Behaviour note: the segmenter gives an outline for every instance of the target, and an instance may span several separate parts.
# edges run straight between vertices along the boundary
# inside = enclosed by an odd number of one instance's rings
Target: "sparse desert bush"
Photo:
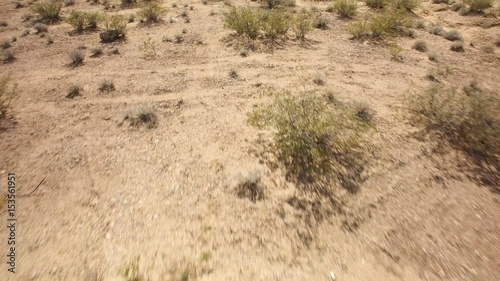
[[[324,76],[319,73],[318,73],[314,76],[313,81],[316,85],[323,86],[327,83],[326,82]]]
[[[475,13],[480,13],[484,11],[486,9],[492,6],[493,2],[493,0],[465,0],[464,2],[469,6],[470,12]]]
[[[50,45],[54,43],[53,38],[50,36],[48,36],[47,39],[47,44]]]
[[[363,157],[355,152],[360,151],[362,137],[361,133],[366,127],[362,125],[352,110],[342,106],[336,106],[332,109],[331,104],[327,105],[323,99],[312,97],[300,99],[293,97],[286,93],[280,93],[275,99],[272,105],[253,112],[249,116],[249,124],[259,127],[272,127],[275,131],[273,149],[279,161],[283,164],[287,171],[287,177],[302,183],[318,182],[331,175],[336,175],[345,188],[354,189],[363,169],[360,163]]]
[[[153,128],[157,126],[157,116],[153,107],[148,105],[140,105],[129,109],[125,114],[123,121],[128,121],[130,125],[135,127],[144,126],[149,129]]]
[[[262,29],[265,36],[272,39],[285,35],[290,27],[290,23],[291,15],[283,9],[276,8],[262,15]]]
[[[375,9],[380,9],[384,8],[387,3],[387,0],[366,0],[365,2],[368,7]]]
[[[88,29],[92,29],[90,30],[96,29],[99,23],[102,22],[103,18],[103,14],[102,14],[98,12],[87,12],[85,13],[86,27]]]
[[[459,42],[455,42],[451,45],[450,49],[455,52],[463,52],[465,51],[463,42],[457,41]]]
[[[493,46],[488,46],[490,45],[481,47],[481,50],[486,53],[491,54],[495,53],[495,50]]]
[[[450,142],[453,145],[475,155],[479,155],[486,158],[498,158],[500,155],[500,100],[495,93],[483,91],[477,87],[469,87],[469,90],[460,93],[453,89],[447,89],[442,86],[434,86],[423,93],[414,95],[411,100],[410,105],[410,110],[414,121],[423,125],[428,131],[436,133],[439,137]]]
[[[0,44],[0,48],[2,49],[6,49],[10,48],[12,44],[11,41],[12,40],[8,40],[7,39],[3,40]]]
[[[72,10],[70,13],[69,17],[66,20],[67,24],[68,23],[77,30],[80,31],[81,31],[84,29],[85,25],[85,12],[82,11]]]
[[[421,52],[426,52],[428,50],[426,42],[422,40],[417,40],[419,41],[416,41],[412,47],[414,49]]]
[[[357,12],[357,2],[353,0],[337,0],[334,4],[334,10],[342,17],[346,18],[350,18],[354,16]]]
[[[69,66],[76,67],[82,65],[83,65],[85,56],[84,52],[78,49],[75,49],[69,52]]]
[[[135,0],[121,0],[121,5],[125,7],[133,6],[133,5],[137,4],[137,1]]]
[[[394,7],[405,10],[410,11],[414,10],[420,6],[420,0],[389,0],[389,4]]]
[[[296,14],[295,15],[293,19],[292,27],[294,32],[295,32],[296,37],[302,40],[305,40],[306,35],[312,30],[313,26],[313,14],[309,12],[305,11],[303,11]]]
[[[90,49],[90,51],[91,55],[89,56],[94,57],[98,57],[102,55],[103,53],[103,48],[100,46],[96,46]]]
[[[64,6],[70,6],[74,5],[75,1],[76,0],[64,0]]]
[[[59,19],[60,15],[60,11],[62,7],[62,2],[55,0],[41,0],[43,1],[36,2],[33,7],[34,12],[39,14],[42,18],[43,19],[49,21],[54,21]]]
[[[450,41],[463,41],[463,38],[459,32],[455,30],[450,30],[452,31],[447,32],[444,34],[444,38]]]
[[[368,38],[371,36],[370,27],[370,23],[366,20],[358,20],[349,25],[349,31],[353,37],[351,38],[359,40]]]
[[[48,26],[46,24],[40,23],[36,23],[33,27],[33,28],[36,32],[37,34],[47,32],[48,30]]]
[[[328,27],[329,22],[328,18],[321,14],[317,16],[315,20],[314,25],[316,28],[325,30],[329,28]]]
[[[442,27],[440,26],[435,26],[430,28],[429,33],[440,36],[442,36],[446,33]]]
[[[143,57],[146,59],[155,59],[157,54],[156,51],[156,44],[154,40],[150,37],[148,39],[144,41],[142,48],[144,55]]]
[[[409,34],[405,31],[413,25],[411,18],[407,12],[397,9],[386,9],[383,13],[379,14],[372,18],[370,22],[370,26],[371,36],[375,38],[381,38],[400,35],[405,34]]]
[[[285,7],[295,7],[296,5],[296,0],[267,0],[268,7],[271,9],[275,7],[280,7],[278,6]]]
[[[450,8],[451,10],[456,12],[457,11],[461,10],[461,9],[465,8],[466,5],[462,2],[456,2],[454,3],[450,6]]]
[[[11,80],[9,76],[3,76],[5,77],[0,77],[0,119],[4,117],[10,108],[11,103],[17,96],[18,95],[16,90],[17,86],[17,84],[15,84],[11,83]]]
[[[69,89],[67,94],[66,97],[67,98],[72,99],[76,97],[81,95],[81,91],[83,90],[81,86],[77,85],[72,85]]]
[[[147,23],[158,22],[161,20],[161,16],[165,14],[166,13],[166,9],[156,2],[148,2],[142,6],[139,12],[138,11],[138,16],[144,19]]]
[[[111,80],[105,80],[101,82],[99,89],[100,92],[104,92],[108,93],[113,91],[115,90],[115,86],[113,81]]]
[[[439,57],[438,54],[434,53],[430,53],[428,56],[429,60],[432,61],[437,62],[439,61]]]
[[[245,175],[241,175],[241,180],[240,178],[236,190],[238,197],[243,198],[247,198],[253,202],[255,202],[265,199],[265,187],[261,181],[262,175],[259,171],[255,171]]]
[[[106,29],[105,31],[100,33],[100,38],[103,43],[108,43],[123,39],[125,38],[126,32],[127,20],[125,16],[115,14],[113,15],[107,15],[104,19],[104,25]]]
[[[8,63],[13,62],[16,58],[14,52],[10,49],[5,49],[3,50],[2,51],[2,56],[1,56],[3,64],[4,63]]]
[[[357,118],[362,122],[369,124],[373,123],[375,112],[367,103],[362,102],[358,102],[354,104],[353,108],[356,118]]]
[[[415,22],[415,27],[420,29],[424,29],[425,27],[425,20],[421,19],[417,20]]]
[[[224,26],[235,31],[238,35],[243,36],[247,36],[252,39],[256,39],[259,34],[259,31],[261,27],[261,20],[262,16],[260,11],[249,7],[241,7],[239,8],[235,7],[231,7],[229,11],[224,14]]]

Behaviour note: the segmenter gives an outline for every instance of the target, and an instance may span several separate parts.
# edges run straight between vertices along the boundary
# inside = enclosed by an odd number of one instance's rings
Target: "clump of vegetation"
[[[72,10],[69,17],[65,20],[78,31],[82,31],[85,29],[90,29],[92,30],[97,28],[98,24],[102,21],[103,17],[101,13],[95,12],[88,12],[82,11]]]
[[[6,49],[10,48],[12,44],[11,41],[12,40],[8,40],[7,39],[3,40],[0,44],[0,48],[2,49]]]
[[[75,1],[76,0],[64,0],[64,6],[70,6],[74,5]]]
[[[435,26],[430,28],[429,33],[433,34],[434,35],[442,36],[446,33],[442,27],[440,26]]]
[[[375,113],[375,112],[367,103],[361,102],[359,102],[354,104],[353,108],[355,113],[355,116],[361,121],[368,124],[372,124],[374,119]]]
[[[83,65],[85,56],[84,52],[78,49],[73,49],[75,50],[70,51],[69,55],[69,59],[70,61],[69,66],[76,67],[82,65]]]
[[[355,14],[356,16],[357,8],[357,2],[353,0],[337,0],[334,4],[333,8],[341,17],[348,18],[352,18]]]
[[[17,86],[17,84],[12,84],[9,76],[3,76],[5,77],[0,77],[0,119],[4,117],[10,108],[10,106],[12,102],[17,96],[18,95],[16,90]]]
[[[161,20],[161,16],[165,14],[167,10],[158,3],[156,2],[148,2],[143,5],[138,13],[138,16],[144,19],[147,23],[158,22]]]
[[[137,0],[121,0],[121,5],[124,7],[129,7],[134,5],[137,4]]]
[[[100,92],[104,92],[108,93],[114,91],[115,91],[115,86],[113,81],[111,80],[105,80],[101,82],[99,89]]]
[[[3,63],[8,63],[13,62],[16,58],[14,52],[10,49],[5,49],[2,51],[2,55],[1,58]]]
[[[254,39],[258,37],[261,26],[261,20],[262,16],[260,11],[253,9],[250,7],[241,7],[239,8],[235,7],[231,7],[229,11],[224,14],[224,26],[233,30],[239,35],[248,37]]]
[[[124,280],[131,281],[145,281],[145,279],[141,273],[140,274],[139,265],[139,257],[137,257],[126,265],[122,270],[121,274],[124,279]]]
[[[90,49],[90,51],[91,55],[89,56],[94,57],[98,57],[102,55],[103,53],[103,48],[100,46],[96,46]]]
[[[156,51],[156,44],[154,40],[150,37],[148,39],[144,41],[142,48],[142,50],[144,53],[144,58],[147,59],[155,59],[157,54]]]
[[[463,42],[454,42],[451,46],[450,48],[452,51],[459,52],[463,52],[465,51]]]
[[[293,20],[292,28],[297,38],[301,40],[305,40],[306,35],[312,30],[313,26],[313,14],[310,14],[312,13],[305,11],[303,11],[296,14]]]
[[[469,6],[470,12],[475,13],[480,13],[484,12],[484,10],[492,6],[493,2],[493,0],[465,0],[464,2]]]
[[[261,182],[262,175],[257,170],[244,176],[242,175],[237,186],[236,190],[238,197],[243,198],[247,198],[253,202],[255,202],[265,199],[265,186]]]
[[[418,0],[390,0],[390,2],[391,6],[396,7],[394,8],[410,11],[414,10],[419,7],[420,3],[420,1]]]
[[[422,40],[417,40],[419,41],[416,41],[412,47],[414,49],[421,52],[426,52],[428,50],[426,42]]]
[[[271,9],[272,9],[275,7],[295,7],[296,5],[296,1],[294,0],[267,0],[268,7]]]
[[[290,27],[290,23],[291,15],[285,11],[281,9],[276,8],[267,13],[263,14],[262,25],[262,29],[265,37],[273,39],[286,34]]]
[[[80,96],[83,89],[78,85],[72,85],[68,91],[66,98],[72,99],[78,96]]]
[[[287,177],[295,180],[299,183],[309,183],[320,182],[327,179],[330,175],[335,175],[343,186],[352,190],[356,189],[362,170],[362,131],[366,128],[352,110],[341,105],[331,108],[332,104],[325,104],[323,99],[312,97],[298,99],[286,93],[278,95],[270,106],[260,109],[249,114],[249,124],[259,127],[271,127],[275,129],[273,149],[279,161],[283,164],[287,171]],[[328,190],[321,190],[321,192],[328,192]]]
[[[127,20],[125,16],[115,14],[110,16],[109,15],[104,18],[104,25],[106,29],[105,31],[100,33],[100,38],[103,43],[110,43],[119,40],[124,39],[126,35]]]
[[[328,18],[322,15],[318,15],[315,20],[314,26],[319,29],[325,30],[328,29],[328,25],[329,23]]]
[[[43,20],[46,20],[52,22],[58,20],[60,17],[60,13],[62,6],[63,5],[61,1],[53,0],[41,0],[43,1],[36,2],[33,7],[34,12],[39,14]]]
[[[375,9],[381,9],[385,7],[387,3],[387,0],[366,0],[365,2],[368,7]]]
[[[357,21],[350,25],[349,30],[354,39],[362,39],[369,38],[382,39],[387,37],[391,37],[410,34],[407,30],[414,25],[408,12],[398,9],[392,8],[388,8],[381,13],[376,15],[368,21],[362,20]]]
[[[447,89],[442,86],[434,86],[423,93],[414,95],[411,100],[410,109],[414,121],[423,125],[430,132],[436,133],[441,139],[446,140],[456,147],[461,149],[476,156],[480,156],[486,159],[498,159],[500,155],[500,100],[496,94],[492,92],[482,91],[476,84],[461,93],[453,89]]]
[[[437,53],[430,53],[428,56],[429,60],[432,61],[437,62],[439,61],[439,57]]]
[[[450,41],[463,41],[463,38],[459,32],[455,30],[450,30],[452,31],[447,32],[444,34],[444,38]]]
[[[47,39],[47,44],[50,45],[54,43],[53,38],[50,36],[48,36]]]
[[[36,23],[33,27],[33,28],[36,32],[37,34],[47,32],[48,30],[48,26],[46,24],[40,23]]]
[[[157,116],[155,110],[152,106],[144,105],[139,105],[128,110],[125,114],[123,121],[129,121],[130,125],[135,127],[144,126],[149,129],[153,128],[157,126]]]

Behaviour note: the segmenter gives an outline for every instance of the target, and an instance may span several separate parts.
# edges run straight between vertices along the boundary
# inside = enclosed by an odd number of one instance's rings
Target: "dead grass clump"
[[[455,52],[463,52],[465,51],[463,42],[455,42],[451,45],[450,49]]]
[[[283,164],[287,171],[287,177],[301,183],[319,183],[323,181],[329,181],[331,175],[336,175],[343,186],[350,189],[354,189],[363,169],[359,162],[363,158],[359,155],[352,157],[354,152],[359,152],[361,141],[361,132],[364,127],[359,122],[350,109],[338,105],[333,111],[330,104],[325,104],[324,100],[315,97],[301,98],[295,98],[286,93],[278,95],[270,106],[253,112],[249,115],[249,124],[260,127],[272,127],[275,131],[273,150],[276,154],[278,160]],[[328,192],[324,189],[331,185],[325,185],[320,192]]]
[[[430,28],[429,33],[433,34],[434,35],[442,36],[446,33],[442,27],[440,26],[435,26]]]
[[[328,29],[329,22],[328,18],[321,14],[316,17],[314,25],[316,28],[324,30]]]
[[[463,37],[462,36],[459,32],[455,30],[450,30],[452,31],[447,32],[444,34],[444,38],[450,41],[463,41]]]
[[[335,2],[333,7],[334,9],[341,17],[346,18],[352,18],[357,12],[357,2],[353,0],[339,0]]]
[[[3,63],[8,63],[13,62],[16,58],[14,52],[10,49],[4,49],[6,50],[2,50],[2,54],[1,59]]]
[[[161,16],[162,16],[168,11],[158,3],[156,2],[148,2],[143,5],[138,13],[138,16],[145,20],[146,23],[150,23],[157,22],[161,21]]]
[[[100,92],[102,93],[106,92],[107,93],[114,91],[115,91],[115,86],[112,80],[105,80],[101,82],[99,89]]]
[[[236,189],[238,197],[243,198],[247,198],[253,202],[256,202],[265,199],[265,186],[261,182],[262,175],[259,171],[255,171],[244,176],[242,174]]]
[[[47,32],[48,30],[48,26],[46,24],[40,23],[36,23],[33,27],[33,28],[36,32],[36,34],[43,33]]]
[[[4,117],[10,108],[11,102],[16,98],[18,94],[16,90],[17,86],[17,84],[12,84],[9,76],[4,76],[6,77],[0,77],[0,119]]]
[[[470,12],[475,13],[483,13],[485,9],[486,9],[492,6],[493,4],[493,0],[465,0],[464,2],[469,6]]]
[[[103,53],[103,48],[100,46],[96,46],[92,48],[91,47],[90,52],[91,53],[90,57],[98,57],[102,55]]]
[[[426,42],[422,40],[417,40],[419,41],[416,41],[414,45],[411,47],[414,49],[421,52],[426,52],[428,50]]]
[[[60,12],[63,4],[59,1],[55,0],[41,0],[43,1],[36,2],[33,7],[34,12],[39,14],[43,20],[46,20],[52,22],[58,20],[60,17]]]
[[[355,103],[353,107],[355,114],[356,117],[361,121],[368,124],[372,124],[374,119],[375,113],[375,112],[368,104],[363,102],[358,102],[360,103]]]
[[[81,95],[82,89],[83,91],[82,87],[81,87],[77,85],[72,85],[74,86],[71,86],[66,96],[66,98],[72,99],[76,97]]]
[[[459,92],[453,89],[447,89],[441,86],[434,86],[423,93],[413,96],[410,105],[410,110],[413,120],[418,123],[423,125],[428,131],[436,133],[440,138],[446,140],[456,147],[476,156],[480,156],[485,159],[497,159],[500,155],[500,100],[496,93],[483,91],[477,86],[467,88],[467,91]]]
[[[74,67],[76,67],[84,64],[85,53],[82,51],[78,49],[76,49],[71,51],[70,50],[69,57],[70,63],[69,61],[69,66]]]
[[[155,128],[157,125],[157,116],[153,107],[148,105],[139,105],[128,110],[125,114],[123,121],[127,120],[131,126],[136,127],[143,126],[149,129]]]
[[[439,61],[439,57],[437,53],[430,53],[428,56],[429,60],[434,62],[438,62]]]

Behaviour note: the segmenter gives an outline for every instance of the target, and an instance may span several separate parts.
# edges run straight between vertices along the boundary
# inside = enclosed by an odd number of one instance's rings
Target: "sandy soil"
[[[144,28],[136,21],[128,25],[127,41],[102,45],[97,31],[74,36],[70,24],[62,22],[50,26],[46,37],[33,34],[21,36],[22,31],[33,25],[33,21],[23,22],[21,16],[30,12],[29,7],[15,9],[11,1],[0,1],[0,18],[9,24],[0,28],[0,39],[17,38],[12,47],[17,58],[14,62],[0,65],[1,74],[9,74],[18,85],[19,95],[9,116],[0,123],[0,161],[2,197],[6,194],[6,174],[14,171],[18,176],[18,272],[14,275],[7,272],[7,265],[2,261],[1,280],[121,280],[120,272],[138,256],[138,267],[146,280],[329,280],[332,271],[339,280],[467,280],[490,281],[500,280],[500,197],[492,188],[479,183],[467,158],[455,151],[436,152],[436,143],[429,139],[415,138],[417,129],[406,120],[404,106],[408,91],[421,91],[431,84],[425,77],[429,70],[447,66],[451,70],[441,83],[459,88],[477,79],[483,88],[500,89],[500,49],[491,54],[480,49],[500,39],[498,19],[479,16],[461,16],[450,10],[435,12],[437,5],[426,1],[415,13],[429,24],[440,24],[446,29],[457,29],[464,35],[466,45],[464,54],[450,51],[451,42],[420,29],[415,30],[416,38],[398,38],[397,43],[404,48],[402,62],[391,60],[387,46],[353,41],[346,29],[349,22],[325,11],[329,2],[298,2],[299,7],[318,7],[330,21],[328,30],[313,30],[305,44],[292,39],[276,49],[250,52],[248,57],[241,57],[238,43],[230,39],[231,31],[223,28],[222,12],[228,8],[221,2],[180,1],[178,7],[171,7],[173,2],[165,1],[164,6],[170,8],[163,23]],[[366,102],[376,111],[376,127],[369,138],[374,151],[366,171],[367,179],[356,194],[338,189],[339,204],[333,212],[314,216],[314,206],[292,200],[296,186],[286,181],[282,169],[272,169],[261,162],[259,140],[271,141],[270,133],[247,125],[247,115],[255,106],[270,101],[262,89],[269,87],[322,94],[330,90],[343,102]],[[159,125],[153,129],[119,126],[126,111],[141,103],[155,106]],[[236,196],[235,188],[241,175],[262,172],[267,192],[267,199],[255,202]],[[82,44],[87,47],[84,66],[68,68],[68,52]],[[141,47],[149,37],[156,43],[157,58],[145,61]],[[62,18],[66,17],[71,9],[103,10],[103,6],[77,0],[74,7],[63,7]],[[113,79],[117,91],[107,94],[99,93],[98,88],[103,79]],[[70,85],[82,85],[82,95],[71,100],[65,97]],[[430,50],[425,54],[410,48],[419,39],[426,41]],[[183,43],[161,42],[164,35],[171,38],[185,30]],[[89,48],[98,45],[104,47],[104,56],[89,58]],[[7,228],[1,227],[2,251],[6,251]],[[111,13],[136,14],[137,9],[111,9]],[[324,77],[327,85],[317,86],[312,79],[318,74]],[[439,63],[428,60],[430,51],[439,54]],[[180,14],[186,9],[191,23],[185,23]],[[43,179],[43,183],[35,193],[27,195]],[[358,2],[361,13],[368,10],[364,3]],[[238,78],[229,77],[230,70],[238,72]],[[46,44],[48,35],[54,39],[53,45]],[[258,3],[238,0],[237,5]],[[6,210],[2,207],[1,217],[6,220]],[[116,47],[120,54],[108,54]]]

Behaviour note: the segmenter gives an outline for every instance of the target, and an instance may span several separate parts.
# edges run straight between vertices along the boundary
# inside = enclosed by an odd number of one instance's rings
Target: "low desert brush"
[[[115,90],[115,86],[112,80],[105,80],[101,82],[99,89],[100,92],[104,92],[108,93],[113,91]]]
[[[261,183],[262,174],[258,171],[254,171],[245,175],[241,175],[241,180],[240,178],[236,190],[238,197],[243,198],[247,198],[253,202],[259,201],[265,199],[265,186]]]
[[[69,57],[70,63],[69,61],[69,66],[76,67],[82,65],[83,65],[84,60],[85,56],[84,52],[78,49],[74,49],[69,53]]]
[[[108,15],[104,18],[103,22],[106,30],[100,33],[100,37],[102,42],[107,43],[113,42],[117,40],[124,39],[126,35],[126,28],[128,21],[125,16],[121,15],[113,14],[115,15]]]
[[[265,36],[272,39],[285,35],[290,27],[291,15],[283,9],[276,8],[267,13],[263,14],[262,23],[262,29]]]
[[[293,19],[292,26],[293,30],[295,33],[296,37],[304,41],[306,36],[313,28],[314,14],[310,12],[304,11],[303,11],[296,14],[295,15]]]
[[[350,33],[352,34],[354,39],[362,39],[370,37],[378,39],[382,39],[387,37],[391,37],[405,35],[409,35],[408,28],[413,27],[413,21],[408,13],[399,9],[391,8],[387,8],[381,13],[376,15],[369,20],[359,20],[351,24],[349,28]]]
[[[385,7],[387,3],[387,0],[366,0],[365,2],[368,7],[375,9],[381,9]]]
[[[36,23],[33,27],[33,28],[36,32],[38,34],[43,33],[48,31],[48,26],[46,24],[40,23]]]
[[[97,12],[88,12],[82,11],[72,10],[69,16],[66,20],[66,21],[78,31],[82,31],[84,29],[96,29],[99,23],[101,22],[103,18],[102,14],[101,14]]]
[[[146,23],[158,22],[161,20],[161,16],[162,16],[168,11],[158,3],[156,2],[148,2],[143,5],[138,13],[138,16],[144,19]]]
[[[444,38],[450,41],[463,41],[463,37],[462,36],[459,32],[455,30],[452,30],[443,34]]]
[[[224,26],[235,31],[238,35],[242,36],[246,36],[252,39],[256,39],[259,34],[261,28],[261,24],[262,15],[260,11],[249,7],[231,7],[229,11],[224,14]]]
[[[389,0],[389,5],[390,5],[398,9],[400,9],[410,11],[414,10],[420,6],[420,1],[418,0]]]
[[[12,102],[17,96],[18,95],[16,90],[17,86],[17,84],[13,84],[9,76],[3,76],[5,77],[0,77],[0,119],[4,117],[10,108],[10,106]]]
[[[484,12],[484,10],[492,6],[493,4],[493,0],[465,0],[464,2],[469,6],[470,12],[475,13],[480,13]]]
[[[418,123],[423,125],[429,132],[434,132],[441,138],[448,141],[453,145],[475,155],[481,156],[485,158],[496,159],[500,156],[500,99],[497,93],[491,92],[483,91],[478,87],[468,87],[466,91],[458,91],[454,89],[448,89],[442,86],[435,86],[422,93],[414,95],[410,100],[410,110],[413,120]]]
[[[153,128],[157,126],[157,116],[153,107],[148,105],[139,105],[129,109],[125,114],[123,121],[128,121],[131,126],[135,127],[144,126],[149,129]]]
[[[268,7],[271,9],[272,9],[275,7],[295,7],[296,5],[296,0],[267,0]]]
[[[421,52],[426,52],[428,50],[426,42],[422,40],[417,40],[419,41],[416,41],[412,47],[414,49]]]
[[[249,114],[249,124],[259,127],[271,127],[275,130],[273,149],[278,159],[286,168],[287,176],[301,183],[311,183],[332,175],[337,176],[341,183],[350,188],[354,187],[362,169],[358,160],[363,159],[359,155],[352,157],[361,147],[361,133],[365,127],[352,111],[342,106],[335,106],[334,108],[323,99],[314,97],[304,98],[296,98],[286,93],[280,93],[271,105],[255,111]]]
[[[52,21],[58,20],[60,16],[60,12],[63,5],[64,4],[60,1],[54,0],[42,0],[40,1],[35,3],[33,7],[34,12],[39,14],[43,20]]]
[[[346,18],[350,18],[357,14],[357,2],[353,0],[336,0],[333,7],[336,12],[342,17]]]

